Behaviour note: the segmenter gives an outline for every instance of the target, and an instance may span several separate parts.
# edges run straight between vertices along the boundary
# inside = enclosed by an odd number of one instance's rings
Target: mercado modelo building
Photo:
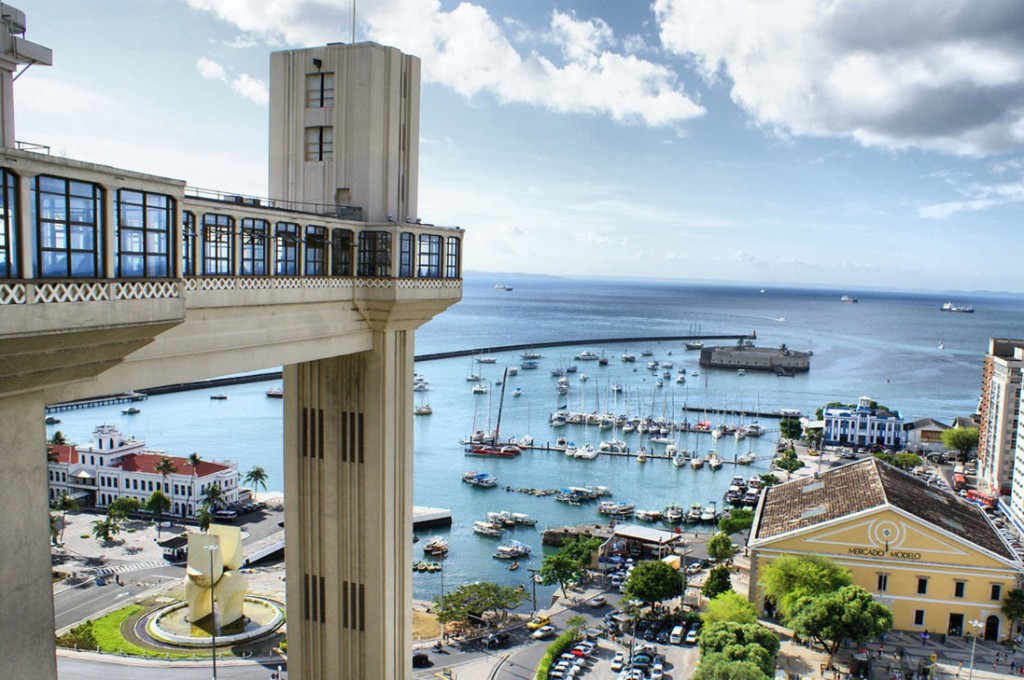
[[[1000,610],[1008,592],[1019,586],[1024,565],[981,508],[873,457],[768,488],[759,501],[748,545],[751,558],[750,600],[763,611],[764,599],[758,589],[758,574],[771,560],[784,555],[821,555],[850,570],[853,582],[892,609],[895,629],[922,633],[954,635],[975,634],[994,641],[1008,637],[1011,623]]]
[[[162,451],[146,449],[143,441],[124,437],[114,425],[100,425],[95,428],[91,443],[87,445],[48,445],[52,460],[48,463],[49,497],[53,502],[66,493],[85,507],[105,507],[118,497],[126,496],[133,497],[144,503],[154,490],[161,489],[171,502],[171,514],[192,517],[202,502],[206,488],[215,484],[221,486],[223,505],[230,507],[239,500],[237,464],[202,460],[194,470],[187,458],[168,456]],[[165,457],[171,461],[175,471],[165,476],[156,468]]]

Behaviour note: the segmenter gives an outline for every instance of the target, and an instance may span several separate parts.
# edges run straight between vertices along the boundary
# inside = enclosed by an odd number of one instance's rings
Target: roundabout
[[[197,622],[189,622],[187,602],[178,602],[150,612],[139,620],[136,629],[140,633],[144,630],[145,636],[154,643],[177,648],[191,648],[208,647],[215,641],[211,629],[214,617],[208,616]],[[218,631],[215,637],[217,645],[233,646],[250,642],[274,633],[285,621],[283,605],[268,598],[247,595],[244,600],[244,615],[241,620]]]

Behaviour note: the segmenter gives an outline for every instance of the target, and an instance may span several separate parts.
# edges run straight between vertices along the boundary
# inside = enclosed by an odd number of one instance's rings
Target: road
[[[211,677],[212,673],[209,661],[204,663],[178,662],[162,665],[123,664],[116,662],[94,660],[90,658],[58,656],[58,677],[62,680],[109,680],[113,677],[137,680],[193,680]],[[234,662],[230,665],[218,664],[217,677],[223,680],[264,680],[270,677],[276,666],[254,663],[242,663]]]

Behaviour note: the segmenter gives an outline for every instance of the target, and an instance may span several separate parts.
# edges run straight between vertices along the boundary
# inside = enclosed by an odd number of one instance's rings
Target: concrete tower
[[[417,216],[420,59],[374,43],[334,44],[308,49],[278,52],[272,55],[270,93],[270,196],[276,200],[343,206],[341,216],[368,222],[403,221]]]

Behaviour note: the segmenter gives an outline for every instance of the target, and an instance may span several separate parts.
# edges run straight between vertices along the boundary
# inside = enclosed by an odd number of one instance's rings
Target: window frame
[[[310,126],[305,128],[304,141],[304,159],[308,162],[322,162],[331,160],[333,157],[333,126]]]
[[[299,232],[300,226],[297,222],[277,221],[274,226],[274,237],[276,241],[274,276],[299,276],[301,261],[301,250],[299,246]]]
[[[336,228],[331,230],[331,245],[330,256],[332,276],[352,276],[353,271],[352,264],[352,250],[355,234],[351,229]]]
[[[174,222],[175,202],[172,196],[137,189],[120,188],[115,193],[116,269],[118,278],[146,278],[150,279],[175,278],[172,254],[174,250],[174,232],[171,226]],[[126,260],[141,258],[141,273],[126,273]],[[141,211],[141,224],[135,225],[128,224],[127,214],[133,207]],[[125,238],[133,238],[141,243],[141,250],[124,250]],[[137,195],[141,202],[135,203],[125,198],[132,194]]]
[[[306,108],[308,109],[333,107],[335,99],[334,76],[333,72],[306,73]]]
[[[233,216],[225,214],[207,212],[202,214],[202,228],[203,237],[202,244],[203,276],[233,276],[235,272],[235,265],[234,260],[235,248],[236,222]]]
[[[441,235],[435,234],[420,234],[418,239],[417,258],[417,278],[441,278],[441,270],[443,239]]]
[[[921,609],[914,610],[913,626],[924,626],[926,614],[925,610]]]
[[[956,598],[961,599],[965,598],[966,588],[966,581],[960,580],[955,580],[954,583],[954,590],[953,597]]]
[[[920,595],[927,595],[928,587],[928,577],[922,577],[918,576],[917,579],[917,588],[916,593]]]
[[[392,235],[388,232],[367,230],[360,232],[358,238],[357,275],[362,277],[381,278],[391,278],[391,252]]]
[[[445,251],[445,277],[451,279],[457,279],[461,278],[461,239],[456,236],[448,236]]]
[[[196,245],[200,241],[197,226],[196,216],[193,211],[182,211],[182,276],[196,276]]]
[[[241,242],[240,276],[267,276],[269,272],[269,252],[268,245],[270,230],[270,224],[268,220],[260,218],[246,217],[241,220],[239,232]]]
[[[888,573],[877,573],[877,590],[881,593],[888,592]]]
[[[413,275],[413,262],[416,239],[416,235],[411,232],[401,232],[399,235],[399,253],[398,276],[402,278],[411,278]]]
[[[19,272],[18,241],[19,199],[19,191],[20,177],[8,168],[0,168],[0,279],[10,279],[17,278]]]
[[[38,278],[104,278],[105,273],[104,250],[104,212],[106,193],[102,186],[95,183],[51,175],[42,174],[35,176],[31,189],[34,211],[35,256]],[[91,203],[92,221],[75,218],[75,213],[82,209],[73,207],[75,203]],[[58,201],[54,199],[54,208],[44,213],[44,196],[58,197],[62,199],[63,219],[54,215],[59,215]],[[63,193],[43,189],[43,182],[63,182]],[[88,235],[91,239],[91,247],[74,248],[74,241]],[[72,193],[72,186],[90,188],[88,195]],[[88,264],[88,274],[76,270],[76,260]],[[62,241],[65,246],[45,245],[51,235],[55,244]],[[47,264],[48,254],[55,254],[54,264]],[[63,255],[63,271],[58,271],[56,264],[61,261]],[[44,225],[50,225],[51,234],[44,234]]]
[[[303,246],[304,253],[303,257],[304,263],[303,270],[304,276],[322,276],[326,275],[327,253],[327,228],[319,225],[306,225],[304,229]]]

